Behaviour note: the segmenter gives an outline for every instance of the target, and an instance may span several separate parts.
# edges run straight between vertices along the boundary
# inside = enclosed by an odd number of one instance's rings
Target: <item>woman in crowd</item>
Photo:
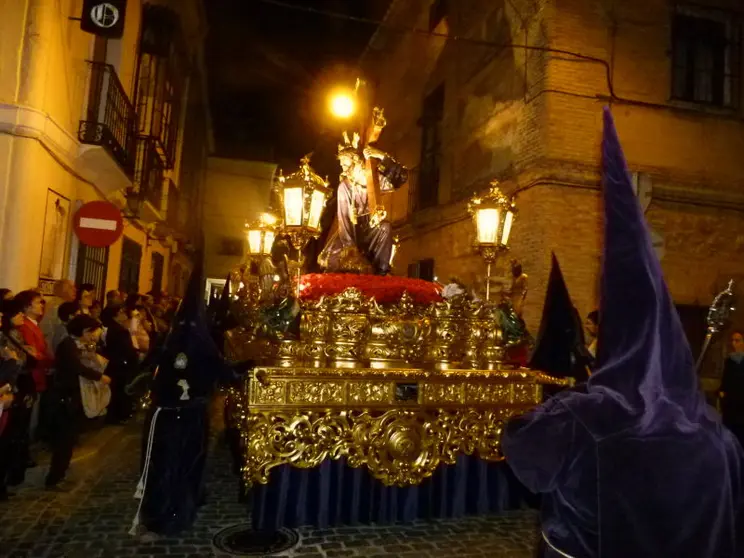
[[[143,322],[144,318],[141,311],[141,307],[127,305],[126,309],[128,321],[128,327],[134,347],[138,351],[141,361],[148,354],[150,346],[150,337]]]
[[[87,315],[77,315],[68,324],[69,336],[62,341],[56,351],[56,362],[51,400],[52,432],[52,458],[49,472],[46,479],[46,489],[53,491],[66,491],[66,487],[62,484],[69,466],[83,415],[83,405],[79,377],[100,381],[106,385],[110,384],[110,378],[96,369],[85,364],[84,353],[98,342],[102,331],[101,323]]]
[[[25,319],[22,302],[16,299],[3,302],[2,311],[2,346],[13,348],[18,358],[19,369],[15,381],[15,392],[12,404],[10,408],[4,435],[6,439],[9,457],[6,464],[7,472],[6,482],[10,486],[17,486],[23,483],[26,469],[35,466],[30,457],[30,427],[32,410],[36,395],[36,389],[31,370],[32,366],[31,362],[33,349],[25,345],[24,339],[20,329]]]
[[[78,301],[72,302],[65,302],[60,305],[58,309],[58,316],[59,322],[55,327],[52,338],[52,345],[51,349],[56,353],[56,350],[61,342],[68,336],[67,325],[72,318],[81,313],[81,309]]]
[[[97,320],[101,320],[100,319],[102,312],[102,305],[99,300],[95,300],[90,308],[89,312],[92,317]]]
[[[107,306],[102,315],[103,326],[107,328],[104,356],[110,360],[106,372],[111,378],[111,401],[107,417],[109,422],[119,424],[125,422],[131,417],[133,409],[132,399],[126,392],[126,386],[133,380],[137,373],[139,362],[139,356],[133,344],[131,335],[128,328],[128,318],[126,310],[122,307],[116,306]]]
[[[731,336],[731,352],[726,359],[724,367],[720,391],[721,407],[723,422],[734,434],[744,446],[744,334],[736,330]]]
[[[18,328],[22,335],[31,356],[29,363],[36,390],[36,394],[31,418],[30,431],[33,439],[39,438],[46,439],[48,422],[48,406],[46,393],[48,385],[48,379],[54,359],[53,354],[49,348],[44,333],[39,325],[44,313],[43,298],[39,292],[34,290],[28,290],[18,293],[14,299],[18,301],[24,313],[23,323]]]
[[[12,460],[13,453],[11,431],[8,427],[12,407],[15,397],[17,378],[21,370],[21,360],[17,350],[8,344],[7,339],[3,338],[0,342],[0,502],[8,501],[9,494],[7,490],[7,477]],[[0,320],[2,320],[2,313],[0,313]]]
[[[95,285],[88,283],[84,283],[77,289],[77,301],[79,302],[81,309],[81,313],[86,315],[90,314],[95,301],[95,297],[96,289]]]

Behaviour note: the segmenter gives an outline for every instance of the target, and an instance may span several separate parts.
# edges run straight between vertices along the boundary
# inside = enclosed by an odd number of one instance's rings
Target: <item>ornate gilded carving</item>
[[[290,339],[282,339],[275,344],[276,352],[274,356],[274,362],[277,366],[286,367],[292,367],[302,363],[305,355],[305,345],[299,341]]]
[[[465,342],[467,335],[466,322],[464,314],[464,299],[457,298],[450,300],[432,304],[429,310],[432,326],[428,338],[428,359],[433,365],[435,369],[444,370],[458,367],[465,357]]]
[[[308,306],[303,310],[301,321],[300,330],[305,349],[305,354],[308,364],[315,367],[323,367],[326,363],[326,359],[325,350],[330,328],[330,317],[328,313],[328,301],[324,297],[316,303]]]
[[[490,323],[488,319],[487,307],[480,301],[468,301],[464,309],[467,327],[465,338],[465,353],[463,363],[463,367],[478,369],[482,369],[482,347],[487,336]]]
[[[431,322],[415,304],[412,297],[405,291],[397,304],[388,309],[384,309],[375,303],[370,311],[371,334],[365,349],[365,356],[373,368],[391,368],[420,365],[424,361],[426,341],[431,329]]]
[[[286,381],[274,380],[267,382],[258,379],[250,384],[250,404],[267,405],[276,405],[285,403]]]
[[[341,381],[321,381],[315,380],[309,381],[301,380],[289,383],[289,392],[287,402],[294,405],[327,405],[337,403],[344,400],[344,383]]]
[[[371,302],[362,292],[354,288],[349,288],[328,300],[328,308],[331,315],[329,337],[329,343],[326,347],[325,354],[334,366],[341,368],[354,368],[362,365],[364,345],[369,334],[369,327],[368,310]]]
[[[254,483],[267,484],[270,469],[283,464],[289,464],[301,468],[315,468],[324,460],[345,458],[352,467],[367,467],[372,476],[389,486],[403,486],[414,485],[431,476],[440,464],[454,464],[459,454],[477,455],[483,460],[496,461],[503,459],[498,445],[504,413],[488,410],[439,410],[423,412],[414,410],[394,409],[379,413],[358,410],[346,411],[281,413],[264,412],[251,414],[248,418],[245,451],[244,481],[249,485]]]
[[[456,370],[437,372],[424,370],[376,369],[371,368],[350,370],[308,368],[304,369],[268,368],[259,367],[254,372],[255,381],[248,383],[247,405],[254,410],[321,407],[325,409],[338,408],[389,408],[417,404],[420,408],[459,407],[513,407],[524,410],[538,404],[542,401],[541,383],[569,385],[568,381],[555,379],[529,371],[517,370],[510,371]],[[400,399],[399,386],[408,386],[419,395],[411,399]]]
[[[383,404],[392,400],[394,396],[393,390],[394,385],[387,382],[352,382],[347,384],[348,394],[347,400],[350,404],[355,405]]]

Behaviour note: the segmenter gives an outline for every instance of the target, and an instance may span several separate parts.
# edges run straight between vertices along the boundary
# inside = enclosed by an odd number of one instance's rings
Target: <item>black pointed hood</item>
[[[604,197],[605,233],[601,284],[600,321],[596,370],[587,383],[591,389],[606,390],[635,416],[643,414],[650,418],[660,406],[677,405],[689,419],[694,419],[704,412],[704,401],[700,392],[692,354],[677,312],[664,280],[660,263],[652,245],[649,230],[639,203],[635,195],[611,112],[605,107],[602,149],[602,170]]]
[[[160,353],[157,357],[158,370],[153,383],[152,393],[154,404],[164,406],[180,406],[200,397],[205,397],[209,395],[217,379],[228,374],[226,365],[210,334],[204,300],[203,253],[199,251],[187,287],[185,295],[177,311]],[[184,392],[181,380],[185,380],[188,384],[189,399],[182,399]]]
[[[581,319],[571,300],[558,260],[553,252],[551,268],[540,327],[535,348],[532,354],[528,367],[532,369],[539,370],[556,377],[573,377],[580,381],[586,379],[586,359],[583,353],[584,340]]]
[[[215,340],[217,339],[218,346],[221,346],[221,338],[225,332],[238,326],[237,320],[233,315],[231,310],[230,275],[228,274],[226,281],[221,293],[220,299],[217,301],[213,320]]]

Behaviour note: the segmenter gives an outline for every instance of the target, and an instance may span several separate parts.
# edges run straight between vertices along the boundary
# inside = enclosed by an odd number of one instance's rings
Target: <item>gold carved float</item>
[[[285,464],[300,468],[314,468],[327,459],[344,459],[351,467],[366,467],[372,476],[386,485],[406,486],[418,484],[443,464],[454,464],[459,454],[474,455],[488,461],[502,460],[499,443],[503,421],[540,403],[543,383],[557,383],[555,379],[527,370],[460,370],[436,371],[417,369],[332,369],[260,367],[253,372],[242,393],[234,390],[229,394],[233,420],[239,421],[244,451],[243,480],[247,485],[268,483],[270,469]]]
[[[519,312],[526,292],[526,274],[514,275],[512,300],[491,301],[489,280],[485,300],[479,300],[465,288],[442,289],[434,285],[409,284],[389,297],[379,289],[381,278],[361,276],[368,266],[354,261],[339,267],[363,282],[339,279],[327,296],[312,300],[302,293],[302,251],[308,239],[320,236],[320,216],[329,194],[328,184],[311,170],[307,156],[296,174],[279,178],[272,191],[272,211],[283,215],[283,225],[270,218],[247,229],[249,259],[231,275],[231,291],[237,298],[232,308],[242,325],[227,336],[232,359],[257,363],[241,387],[229,391],[227,414],[230,425],[241,433],[243,479],[247,485],[268,483],[272,468],[284,465],[307,469],[317,467],[326,459],[344,459],[351,467],[366,467],[372,476],[387,485],[412,486],[431,476],[441,464],[454,464],[459,454],[475,455],[486,461],[500,461],[500,437],[504,421],[541,403],[543,384],[568,385],[568,381],[555,379],[509,362],[509,355],[527,346],[529,337]],[[485,254],[489,274],[496,255],[506,251],[515,212],[514,202],[501,194],[494,184],[489,195],[475,197],[472,203],[478,248]]]

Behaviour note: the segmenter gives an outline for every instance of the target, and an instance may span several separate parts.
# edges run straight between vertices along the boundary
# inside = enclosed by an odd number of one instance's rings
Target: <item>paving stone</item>
[[[29,472],[26,485],[18,488],[16,497],[0,506],[0,538],[3,556],[16,556],[20,558],[120,558],[221,558],[230,556],[212,549],[212,541],[215,533],[226,527],[249,522],[247,507],[236,500],[236,480],[232,473],[229,455],[223,445],[217,444],[210,460],[208,475],[209,501],[200,511],[196,524],[189,532],[145,543],[127,534],[138,505],[132,494],[139,476],[140,430],[135,423],[114,436],[87,434],[82,444],[88,444],[87,436],[106,438],[106,442],[92,457],[74,463],[72,473],[78,481],[78,488],[69,494],[50,494],[41,489],[45,466]],[[453,553],[458,558],[532,558],[537,540],[537,515],[531,511],[519,511],[498,516],[469,518],[458,520],[417,521],[408,525],[355,525],[331,529],[303,528],[298,530],[302,541],[296,547],[279,555],[286,558],[452,558]],[[87,446],[78,450],[79,455],[87,452]],[[38,461],[45,463],[44,455]]]

